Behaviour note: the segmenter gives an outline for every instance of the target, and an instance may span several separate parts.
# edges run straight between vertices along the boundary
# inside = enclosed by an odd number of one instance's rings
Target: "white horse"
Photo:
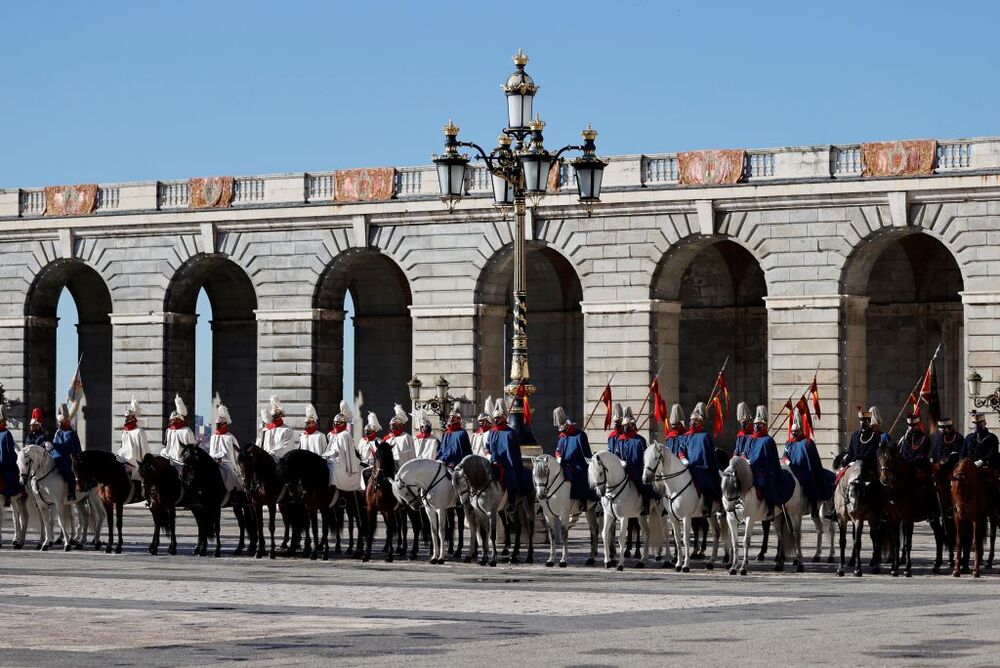
[[[72,513],[68,496],[68,487],[56,468],[54,460],[44,447],[36,444],[31,444],[22,449],[18,456],[17,462],[22,481],[27,488],[40,513],[42,528],[42,540],[38,548],[44,551],[49,549],[55,540],[51,511],[55,511],[59,528],[64,536],[65,552],[73,549]]]
[[[651,547],[663,547],[664,539],[659,504],[651,501],[649,515],[642,514],[642,497],[637,487],[629,478],[621,461],[612,452],[600,451],[590,459],[588,467],[588,478],[591,487],[597,490],[604,510],[603,539],[605,568],[616,566],[619,571],[624,570],[624,563],[617,560],[614,548],[616,520],[619,525],[619,541],[624,539],[627,529],[627,520],[634,517],[638,519],[643,540],[643,553],[635,567],[644,568]]]
[[[643,479],[646,484],[652,484],[662,497],[661,501],[672,526],[679,552],[683,549],[683,561],[679,553],[675,567],[678,572],[689,572],[689,562],[690,550],[688,539],[693,519],[704,516],[704,501],[694,485],[694,480],[689,468],[663,444],[654,441],[645,451]],[[711,557],[706,563],[706,569],[712,569],[717,556],[721,535],[723,540],[726,558],[723,563],[728,563],[731,556],[729,533],[712,512],[710,519],[714,537]]]
[[[453,471],[452,483],[465,509],[465,514],[470,536],[470,548],[467,556],[472,560],[478,555],[478,543],[481,538],[483,545],[483,554],[479,561],[480,565],[497,566],[496,534],[499,521],[499,511],[507,505],[507,491],[491,476],[491,465],[488,459],[479,455],[467,455]],[[491,547],[487,551],[487,543]]]
[[[566,477],[558,460],[551,456],[544,454],[533,458],[532,476],[538,502],[542,509],[550,539],[550,554],[545,566],[552,567],[555,563],[556,544],[561,544],[562,554],[559,567],[567,567],[568,537],[569,529],[576,523],[581,515],[586,516],[590,532],[591,548],[589,557],[585,563],[591,567],[595,562],[599,532],[596,514],[596,502],[580,501],[570,497],[571,485]]]
[[[452,474],[446,465],[431,459],[412,459],[401,466],[392,482],[394,494],[400,502],[412,508],[417,509],[422,506],[429,520],[432,545],[430,564],[444,564],[444,547],[448,510],[458,504],[458,495],[452,481]]]
[[[753,474],[749,463],[744,459],[734,456],[722,476],[723,505],[726,510],[734,557],[729,573],[746,575],[751,538],[755,525],[768,517],[767,501],[759,498],[753,483]],[[801,523],[804,505],[808,507],[808,501],[804,499],[798,482],[786,467],[782,467],[794,480],[793,494],[784,506],[775,506],[773,524],[776,528],[779,547],[775,570],[783,570],[784,555],[788,553],[789,543],[795,556],[797,572],[804,572],[801,549]],[[744,524],[742,561],[737,569],[737,546],[738,526]]]

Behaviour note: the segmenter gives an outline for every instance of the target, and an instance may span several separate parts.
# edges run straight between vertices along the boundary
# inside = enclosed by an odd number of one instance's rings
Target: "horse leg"
[[[772,521],[764,521],[762,524],[762,542],[760,551],[756,557],[756,561],[763,561],[765,560],[769,542],[770,532]]]
[[[589,557],[584,565],[590,566],[594,565],[596,560],[600,531],[596,514],[596,504],[591,504],[586,511],[588,526],[590,537],[591,548]]]
[[[495,510],[489,514],[489,538],[491,549],[489,564],[490,567],[495,567],[497,562],[497,549],[496,545],[497,529],[498,522],[501,522],[501,514]],[[505,524],[504,527],[505,534],[507,534],[507,529]],[[506,547],[503,554],[507,553]]]
[[[642,554],[635,554],[639,560],[634,567],[639,568],[645,568],[645,562],[649,559],[650,527],[650,522],[649,515],[640,515],[638,519],[640,530],[640,534],[643,539]]]
[[[852,561],[854,565],[854,574],[857,578],[862,576],[861,559],[862,542],[864,523],[863,519],[856,520],[853,533],[854,542],[852,552]]]
[[[690,568],[689,564],[691,556],[691,547],[689,543],[689,532],[692,522],[692,518],[688,517],[683,517],[681,522],[680,535],[677,542],[682,546],[683,552],[683,560],[678,559],[675,569],[679,572],[689,572]]]
[[[879,574],[881,570],[880,566],[882,562],[882,543],[883,539],[880,524],[877,520],[869,521],[869,534],[873,544],[872,551],[872,557],[870,561],[870,566],[872,574]]]
[[[843,577],[845,573],[845,561],[846,539],[846,522],[841,522],[838,518],[840,554],[840,564],[837,573],[838,577]]]
[[[555,563],[555,557],[557,541],[557,532],[561,533],[561,527],[560,518],[556,515],[552,514],[548,511],[544,511],[546,523],[546,531],[549,538],[550,549],[549,556],[545,563],[545,567],[554,567]],[[563,555],[563,560],[565,560],[565,551]]]
[[[982,517],[972,521],[972,546],[975,551],[975,556],[974,567],[972,573],[973,577],[980,577],[982,568],[986,528],[984,525],[985,521]]]
[[[386,525],[386,538],[390,548],[386,555],[386,563],[392,563],[394,559],[394,553],[391,547],[393,540],[399,541],[399,535],[402,531],[402,527],[398,523],[396,511],[390,510],[382,515]]]
[[[122,534],[123,514],[123,503],[119,500],[115,505],[115,524],[117,532],[117,543],[114,551],[117,555],[122,553],[123,538]]]
[[[168,528],[170,535],[170,542],[168,548],[168,553],[171,555],[176,555],[177,551],[176,530],[176,506],[170,506],[167,511]]]
[[[210,512],[210,517],[212,521],[212,526],[215,539],[215,546],[214,557],[217,558],[221,557],[221,506],[213,506]]]
[[[238,544],[234,551],[234,556],[241,556],[246,548],[245,545],[245,541],[246,527],[242,503],[238,502],[234,502],[232,506],[234,516],[237,520],[239,531],[239,539]]]
[[[513,543],[513,549],[508,559],[508,563],[513,564],[519,563],[519,558],[521,543],[521,538],[522,518],[518,506],[521,501],[518,499],[512,502],[511,506],[512,510],[509,517],[509,524],[512,525]]]
[[[988,559],[985,564],[985,568],[992,569],[994,560],[994,552],[997,530],[997,521],[998,517],[996,512],[991,511],[988,518],[989,520],[989,537],[990,543]]]
[[[738,571],[741,576],[745,576],[747,573],[747,568],[749,557],[750,547],[754,524],[753,520],[749,515],[745,520],[744,524],[743,545],[743,555],[740,569]],[[764,535],[766,536],[767,532],[765,531]]]
[[[737,567],[738,555],[737,548],[738,528],[739,524],[734,512],[726,512],[726,520],[729,531],[729,540],[731,552],[731,558],[729,574],[734,576],[737,572]]]
[[[105,550],[107,554],[111,554],[113,550],[114,536],[114,521],[108,521],[108,542]],[[149,548],[149,553],[155,555],[157,551],[157,547],[159,543],[158,538],[158,525],[155,521],[155,513],[154,515],[154,539]],[[106,511],[113,520],[115,511],[119,511],[121,504],[117,503],[113,504],[107,500],[104,504]]]
[[[458,534],[458,538],[453,557],[456,559],[461,558],[464,544],[464,535],[466,527],[465,520],[465,510],[464,506],[460,504],[455,510],[455,528],[457,528]],[[451,540],[451,534],[449,534],[449,545]]]
[[[718,555],[718,550],[720,539],[721,528],[717,517],[716,517],[714,513],[710,515],[709,524],[712,530],[713,537],[712,552],[710,559],[707,560],[705,567],[709,570],[714,569],[714,563]],[[707,539],[707,533],[708,527],[706,527],[706,541]]]

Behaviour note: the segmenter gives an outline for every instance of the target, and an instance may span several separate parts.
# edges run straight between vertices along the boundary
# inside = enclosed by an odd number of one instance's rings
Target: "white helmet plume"
[[[370,411],[367,416],[367,422],[366,420],[365,430],[373,430],[376,432],[380,431],[382,427],[375,413]]]
[[[216,410],[216,423],[223,423],[228,425],[231,424],[231,417],[228,409],[223,403],[219,403]]]
[[[346,401],[342,399],[339,406],[340,412],[344,417],[344,420],[349,423],[353,421],[353,414],[350,406]]]
[[[398,404],[394,404],[394,414],[389,423],[397,423],[401,425],[405,425],[408,421],[408,417],[406,413],[402,408],[400,404],[396,403]]]
[[[685,418],[684,410],[680,404],[673,404],[671,408],[670,419],[670,425],[684,424]]]
[[[272,415],[276,415],[280,414],[281,416],[285,416],[284,410],[282,404],[278,400],[277,395],[271,395],[269,399],[270,407]]]
[[[553,424],[556,428],[561,429],[569,422],[567,415],[563,407],[559,406],[553,410]]]
[[[311,404],[307,404],[305,410],[305,422],[318,422],[318,414],[316,408]]]

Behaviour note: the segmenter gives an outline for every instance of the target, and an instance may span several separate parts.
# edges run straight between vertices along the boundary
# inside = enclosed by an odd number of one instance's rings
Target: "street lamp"
[[[552,153],[545,149],[543,141],[544,121],[533,115],[533,103],[538,87],[524,70],[529,58],[519,49],[513,58],[516,70],[502,87],[507,103],[508,126],[503,129],[496,148],[488,153],[476,143],[457,140],[459,128],[449,121],[445,128],[444,154],[434,156],[441,196],[451,212],[464,194],[469,157],[458,152],[461,147],[473,149],[491,175],[494,204],[502,209],[513,206],[515,215],[513,305],[513,322],[510,382],[504,390],[511,397],[510,426],[517,431],[522,445],[536,445],[536,440],[529,426],[524,423],[524,399],[536,391],[530,380],[527,352],[526,319],[525,209],[528,198],[535,206],[546,193],[550,174],[566,151],[580,151],[583,155],[570,163],[576,172],[579,201],[589,215],[600,199],[605,161],[596,156],[596,133],[590,125],[581,133],[585,144],[565,146]]]
[[[973,401],[975,408],[979,408],[988,407],[1000,416],[1000,384],[992,394],[984,397],[980,397],[982,377],[977,371],[973,370],[967,378],[968,388],[969,393]]]
[[[411,400],[413,411],[423,410],[428,411],[438,416],[442,426],[446,425],[449,408],[457,400],[448,393],[449,382],[441,375],[435,384],[436,392],[435,396],[423,402],[420,397],[423,384],[415,374],[407,384]]]

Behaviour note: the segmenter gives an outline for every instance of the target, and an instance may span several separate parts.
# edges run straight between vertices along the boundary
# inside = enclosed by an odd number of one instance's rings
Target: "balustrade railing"
[[[306,199],[310,202],[333,199],[335,190],[334,175],[331,173],[327,174],[306,174]]]
[[[670,183],[674,183],[678,181],[678,165],[676,156],[671,155],[663,157],[652,157],[644,156],[642,159],[642,184]]]
[[[937,150],[937,169],[947,170],[968,168],[971,166],[972,152],[973,148],[971,142],[952,142],[948,143],[939,143]]]
[[[775,177],[775,152],[748,152],[746,155],[746,177],[749,179],[754,178]]]
[[[162,182],[158,183],[157,192],[157,204],[158,208],[176,208],[187,207],[190,202],[190,195],[189,184],[186,180],[184,181]]]
[[[258,177],[239,177],[234,179],[233,186],[233,204],[248,204],[258,202],[263,202],[265,199],[265,179]]]
[[[860,145],[850,145],[848,146],[833,146],[831,150],[831,174],[833,177],[844,176],[861,176],[862,168],[861,148]]]

